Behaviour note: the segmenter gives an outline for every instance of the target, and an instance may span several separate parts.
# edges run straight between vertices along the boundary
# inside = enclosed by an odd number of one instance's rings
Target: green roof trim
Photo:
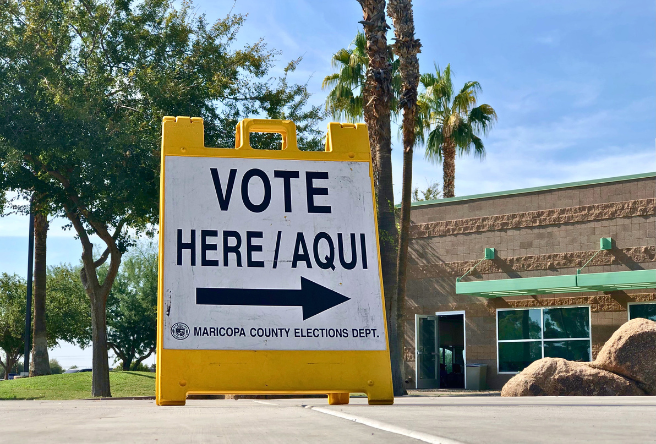
[[[603,273],[581,274],[577,275],[577,286],[588,289],[587,291],[612,291],[632,289],[653,288],[656,286],[656,270],[633,270],[635,271],[611,272]]]
[[[481,281],[456,282],[456,294],[466,294],[475,296],[491,298],[509,296],[548,294],[554,293],[560,289],[562,293],[576,292],[576,275],[567,275],[563,276],[556,276],[508,279]]]
[[[648,178],[656,178],[656,172],[650,172],[631,175],[613,177],[566,183],[526,188],[464,196],[415,202],[411,204],[414,207],[427,205],[442,204],[461,201],[507,196],[511,195],[536,192],[554,190],[582,186],[592,185],[609,183]],[[400,204],[395,206],[399,208]]]
[[[456,282],[456,294],[475,296],[489,298],[519,296],[600,291],[613,291],[652,288],[656,288],[656,270],[636,270],[630,271],[555,276],[507,279],[482,281]]]

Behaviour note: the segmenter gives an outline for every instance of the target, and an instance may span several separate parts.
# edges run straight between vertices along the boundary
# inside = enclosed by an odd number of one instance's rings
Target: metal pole
[[[34,195],[33,195],[30,202],[29,231],[28,256],[27,285],[26,307],[25,322],[25,335],[24,358],[24,372],[29,372],[29,366],[31,338],[32,287],[33,271],[34,245],[34,213],[33,211]]]

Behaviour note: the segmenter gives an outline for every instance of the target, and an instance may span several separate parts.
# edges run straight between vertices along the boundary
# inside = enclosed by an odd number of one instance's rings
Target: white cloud
[[[559,45],[561,41],[561,36],[559,30],[554,30],[544,35],[540,36],[535,39],[538,43],[549,46],[554,47]]]

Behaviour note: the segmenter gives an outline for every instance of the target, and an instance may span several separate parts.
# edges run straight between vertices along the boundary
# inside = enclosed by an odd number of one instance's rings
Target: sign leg
[[[157,400],[156,404],[160,406],[183,406],[187,403],[186,402],[185,400],[180,401],[164,400]]]
[[[390,386],[389,389],[385,389],[381,390],[372,389],[366,393],[368,398],[368,405],[390,405],[394,404],[394,399],[393,392]]]
[[[163,381],[157,386],[156,395],[156,404],[160,406],[181,406],[185,405],[187,391],[185,386],[176,381]]]
[[[338,405],[349,404],[350,393],[329,393],[328,395],[328,399],[329,405]]]

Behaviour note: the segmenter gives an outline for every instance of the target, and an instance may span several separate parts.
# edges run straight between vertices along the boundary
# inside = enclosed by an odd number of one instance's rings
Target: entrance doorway
[[[433,315],[416,315],[416,376],[417,388],[441,388],[464,389],[466,365],[465,352],[465,340],[464,311],[452,312],[440,312]]]

